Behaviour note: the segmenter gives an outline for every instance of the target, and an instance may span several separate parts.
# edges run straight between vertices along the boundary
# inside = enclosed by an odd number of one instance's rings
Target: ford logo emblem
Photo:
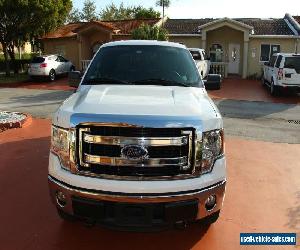
[[[144,146],[136,145],[125,145],[121,150],[121,156],[124,158],[131,160],[143,160],[149,158],[148,151]]]

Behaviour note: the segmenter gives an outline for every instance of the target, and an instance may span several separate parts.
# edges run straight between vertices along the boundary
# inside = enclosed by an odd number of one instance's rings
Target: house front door
[[[239,74],[240,58],[240,44],[236,44],[230,43],[229,46],[228,53],[229,51],[228,57],[229,55],[228,72],[230,74]]]

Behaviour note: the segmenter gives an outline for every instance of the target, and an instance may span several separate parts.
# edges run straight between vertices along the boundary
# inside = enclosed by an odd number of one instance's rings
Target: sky
[[[169,18],[200,18],[211,17],[215,18],[226,17],[234,18],[251,17],[268,18],[272,17],[276,18],[280,18],[284,17],[285,13],[289,13],[293,15],[300,15],[300,0],[246,0],[248,1],[240,0],[171,0],[171,6],[165,11]],[[161,10],[155,6],[156,0],[94,0],[99,10],[112,2],[118,6],[122,1],[125,6],[141,5],[145,7],[154,7],[158,10]],[[74,7],[81,8],[83,4],[84,0],[73,0]]]

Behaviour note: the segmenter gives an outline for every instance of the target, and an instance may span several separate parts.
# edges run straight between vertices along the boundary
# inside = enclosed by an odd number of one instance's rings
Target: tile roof
[[[293,17],[300,25],[300,16],[293,16]]]
[[[76,36],[76,33],[72,32],[75,30],[81,27],[87,23],[81,22],[77,23],[71,23],[58,28],[58,29],[43,36],[43,39],[63,38],[67,38]]]
[[[164,26],[168,31],[171,34],[198,34],[200,33],[198,27],[205,24],[215,20],[217,19],[208,18],[204,18],[206,19],[169,19],[165,22]]]
[[[290,29],[285,20],[286,19],[254,19],[256,18],[250,19],[243,18],[241,19],[234,19],[236,20],[244,23],[254,27],[254,35],[294,35],[293,31]]]
[[[121,34],[129,34],[135,29],[139,27],[142,23],[152,26],[159,22],[161,20],[158,18],[156,19],[141,19],[125,20],[107,21],[103,21],[101,22],[106,23],[118,28],[119,29]]]
[[[293,35],[293,33],[286,23],[284,19],[269,19],[247,18],[236,18],[235,20],[248,25],[254,27],[254,35]],[[201,34],[201,31],[199,30],[199,26],[206,24],[210,22],[218,20],[219,19],[204,18],[206,19],[168,19],[165,24],[165,28],[167,29],[170,34]]]
[[[92,25],[99,25],[112,31],[118,31],[118,34],[129,34],[133,31],[132,30],[138,27],[143,23],[147,24],[151,26],[155,25],[160,19],[156,19],[139,19],[127,20],[105,21],[97,21],[87,22],[71,23],[58,28],[58,29],[50,33],[46,34],[43,38],[44,39],[67,38],[73,37],[77,35],[77,31],[78,32],[85,27]]]

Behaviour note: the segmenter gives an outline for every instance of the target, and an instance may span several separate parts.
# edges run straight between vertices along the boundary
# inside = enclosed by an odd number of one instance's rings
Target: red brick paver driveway
[[[1,199],[0,214],[0,250],[37,249],[48,250],[61,249],[68,250],[87,249],[91,250],[98,249],[175,249],[185,250],[192,249],[204,250],[275,249],[295,249],[291,247],[240,247],[239,242],[239,232],[300,232],[299,211],[300,163],[298,159],[300,152],[300,145],[278,144],[255,141],[248,141],[231,137],[227,138],[226,151],[228,163],[228,180],[227,191],[223,210],[219,221],[205,233],[198,225],[193,225],[183,231],[172,230],[158,233],[130,233],[107,230],[100,227],[86,228],[80,223],[69,223],[61,221],[58,217],[54,208],[50,202],[47,184],[47,169],[50,140],[50,120],[33,120],[31,125],[21,129],[6,131],[0,134],[0,195]]]
[[[0,84],[0,87],[7,88],[19,88],[36,89],[55,90],[74,90],[75,88],[69,86],[68,83],[68,78],[64,77],[63,78],[59,78],[53,82],[50,82],[46,80],[39,80],[35,81],[29,80],[24,82],[14,83],[4,84],[6,83]]]
[[[269,90],[266,86],[263,86],[261,82],[252,80],[239,79],[233,78],[235,79],[225,79],[223,82],[220,90],[208,91],[210,97],[215,98],[227,99],[238,100],[257,101],[270,102],[278,103],[295,104],[300,104],[300,96],[289,94],[284,93],[281,97],[271,97]]]

